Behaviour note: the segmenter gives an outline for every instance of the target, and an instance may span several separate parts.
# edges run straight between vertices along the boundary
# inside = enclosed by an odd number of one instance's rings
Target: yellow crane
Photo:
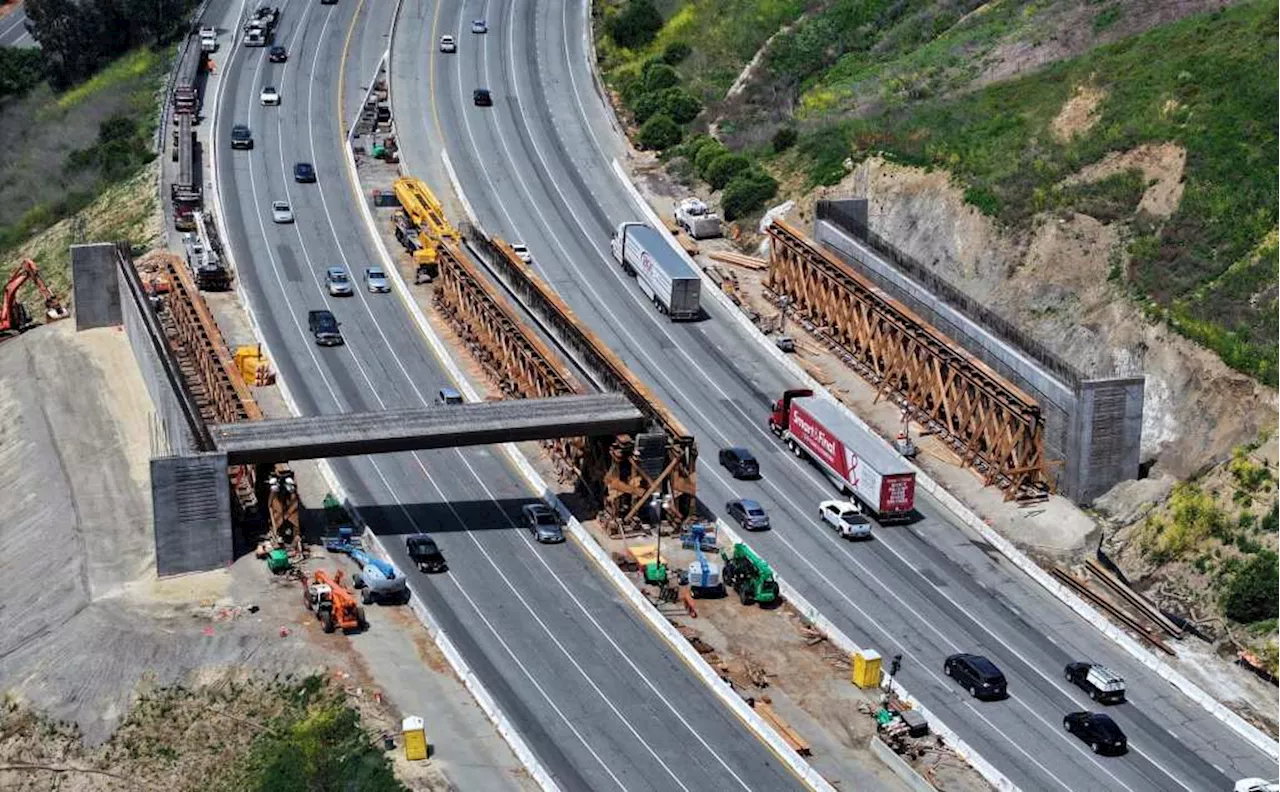
[[[442,206],[424,182],[416,178],[402,177],[393,182],[394,192],[408,219],[417,228],[419,247],[414,253],[414,259],[419,263],[434,263],[438,256],[436,248],[439,243],[446,240],[459,241],[459,234],[447,220]]]

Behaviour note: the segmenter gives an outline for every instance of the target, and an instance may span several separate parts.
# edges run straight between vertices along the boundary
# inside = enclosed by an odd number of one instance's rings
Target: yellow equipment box
[[[421,717],[410,716],[403,719],[402,724],[402,734],[405,756],[409,760],[423,760],[428,758],[428,744],[425,732],[425,722]]]
[[[881,678],[881,656],[875,650],[864,649],[853,654],[852,661],[851,681],[860,688],[867,689],[879,686]]]

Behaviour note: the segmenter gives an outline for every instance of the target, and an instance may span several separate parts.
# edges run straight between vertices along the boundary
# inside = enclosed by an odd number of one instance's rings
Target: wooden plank
[[[811,756],[811,747],[789,724],[776,713],[768,702],[757,700],[754,706],[755,711],[771,724],[788,745],[801,756]]]
[[[730,251],[714,251],[707,254],[709,257],[715,260],[758,271],[763,271],[768,269],[768,262],[762,259]]]

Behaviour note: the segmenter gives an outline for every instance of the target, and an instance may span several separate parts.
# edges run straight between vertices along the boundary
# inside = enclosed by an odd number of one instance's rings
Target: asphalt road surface
[[[9,12],[0,18],[0,46],[38,46],[38,44],[28,31],[25,25],[27,18],[22,4],[18,4]]]
[[[414,587],[561,787],[575,790],[788,789],[802,786],[789,770],[731,714],[599,574],[573,542],[543,547],[517,526],[519,508],[534,498],[496,449],[477,448],[335,460],[334,468],[361,512],[385,539],[401,569],[410,569],[400,536],[425,529],[437,537],[451,570],[434,577],[411,572]],[[326,267],[345,266],[358,284],[364,267],[378,261],[353,197],[341,159],[344,141],[338,118],[339,91],[350,118],[384,50],[393,3],[345,1],[335,5],[285,1],[276,40],[290,49],[287,64],[268,64],[265,50],[231,46],[231,32],[222,35],[215,97],[206,97],[205,108],[218,107],[215,144],[218,186],[239,274],[282,378],[306,415],[426,405],[446,377],[396,296],[365,292],[341,299],[329,298],[321,283]],[[307,311],[330,308],[342,324],[344,347],[318,348],[307,332]],[[231,151],[229,129],[236,122],[249,123],[255,140],[252,151]],[[289,200],[297,221],[292,226],[271,223],[272,200]],[[318,184],[297,184],[291,176],[296,160],[315,163]],[[271,84],[283,95],[280,107],[261,107],[258,91]],[[223,4],[222,31],[234,30],[240,3]]]
[[[752,536],[752,544],[806,597],[859,644],[904,657],[900,681],[995,766],[1025,790],[1222,790],[1244,775],[1275,775],[1275,762],[1126,654],[918,491],[920,521],[905,527],[877,527],[874,541],[855,545],[841,541],[817,519],[817,504],[837,493],[815,467],[788,454],[766,426],[768,403],[794,382],[707,297],[707,320],[675,325],[660,315],[613,261],[607,247],[616,223],[643,219],[609,165],[624,151],[588,70],[587,4],[581,0],[477,0],[439,5],[429,0],[406,0],[393,46],[391,78],[405,165],[442,192],[449,185],[443,148],[479,221],[489,232],[529,245],[538,270],[569,303],[680,416],[701,443],[700,498],[715,510],[734,496],[755,498],[771,513],[774,530]],[[1066,662],[1086,659],[1106,664],[1127,677],[1131,703],[1107,708],[1129,737],[1131,750],[1123,757],[1100,757],[1063,729],[1065,712],[1100,708],[1062,678]],[[987,654],[1009,679],[1010,698],[996,702],[976,702],[941,673],[944,657],[959,651]],[[762,461],[763,481],[738,483],[715,465],[717,448],[744,444]],[[492,91],[493,107],[473,107],[471,93],[477,87]],[[441,54],[436,43],[443,33],[458,38],[457,54]],[[486,19],[489,33],[471,34],[470,21]]]

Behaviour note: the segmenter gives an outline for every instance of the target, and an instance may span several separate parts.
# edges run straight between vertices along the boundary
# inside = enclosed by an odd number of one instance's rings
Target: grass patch
[[[143,47],[133,50],[110,64],[88,80],[62,93],[56,100],[56,108],[65,111],[70,110],[96,94],[137,81],[157,71],[163,59],[161,55],[152,49]]]
[[[10,144],[0,148],[0,251],[9,251],[34,235],[88,206],[99,194],[127,181],[155,156],[151,150],[158,114],[158,92],[170,58],[167,54],[143,48],[124,55],[87,82],[62,94],[54,94],[46,84],[35,87],[27,96],[7,103],[0,110],[0,137]]]

